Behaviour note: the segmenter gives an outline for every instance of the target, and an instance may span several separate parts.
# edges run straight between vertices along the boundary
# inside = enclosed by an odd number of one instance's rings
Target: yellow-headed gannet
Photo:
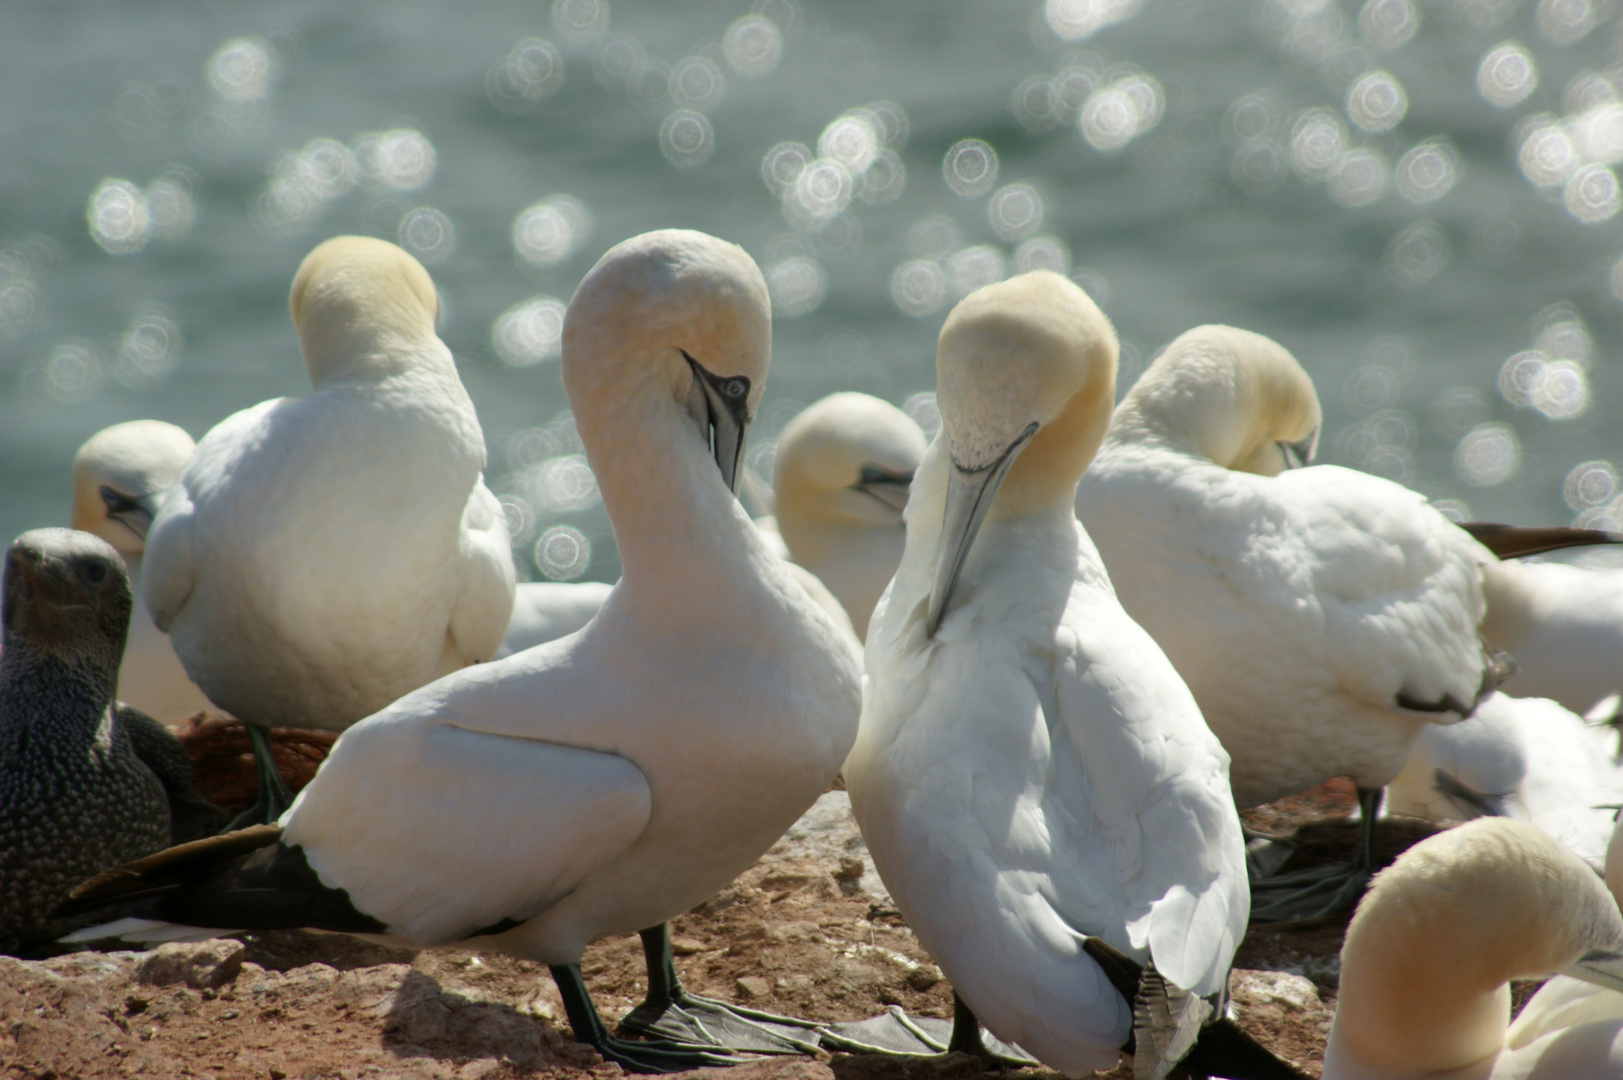
[[[261,802],[244,817],[279,814],[287,795],[271,763],[263,729],[278,726],[340,730],[439,676],[494,656],[513,604],[514,573],[503,512],[481,478],[486,455],[481,430],[450,353],[434,332],[438,303],[433,282],[418,261],[391,243],[363,237],[338,237],[316,247],[298,268],[289,306],[314,390],[304,398],[271,400],[230,416],[205,435],[177,485],[169,490],[147,539],[144,601],[158,627],[168,632],[188,673],[214,703],[248,724],[260,770]]]
[[[1614,1080],[1623,1074],[1623,1015],[1548,1026],[1539,1033],[1511,1030],[1511,981],[1561,973],[1606,989],[1604,996],[1623,1003],[1623,917],[1599,875],[1531,824],[1486,817],[1425,839],[1376,876],[1351,923],[1342,948],[1338,1001],[1324,1060],[1323,1080],[1412,1080],[1429,1076],[1454,1080]]]
[[[71,527],[93,533],[107,541],[123,555],[133,595],[140,596],[144,543],[164,493],[178,480],[196,446],[189,434],[177,426],[156,420],[136,420],[113,425],[95,434],[80,447],[73,461]],[[179,721],[211,706],[207,698],[187,676],[168,636],[158,629],[143,606],[135,605],[118,681],[118,699],[164,723]]]
[[[884,883],[912,928],[955,987],[961,1003],[951,1046],[972,1051],[980,1042],[973,1019],[1067,1075],[1113,1067],[1134,1029],[1135,988],[1117,977],[1151,963],[1179,1005],[1172,1012],[1172,1047],[1143,1073],[1160,1077],[1183,1056],[1213,1000],[1222,1000],[1231,959],[1246,929],[1248,900],[1241,829],[1227,781],[1228,759],[1166,655],[1118,604],[1104,567],[1073,511],[1075,488],[1110,422],[1118,344],[1110,323],[1083,291],[1062,276],[1039,271],[983,288],[957,305],[941,330],[936,371],[943,427],[918,468],[907,510],[907,545],[894,581],[875,611],[866,651],[868,683],[859,735],[844,771],[856,817]],[[1146,1063],[1163,1033],[1139,1031],[1139,1051]]]
[[[124,912],[200,926],[312,925],[349,932],[390,932],[427,945],[484,936],[483,945],[551,965],[576,1036],[630,1069],[669,1070],[722,1059],[716,1053],[611,1038],[591,1002],[577,967],[585,945],[599,937],[641,931],[650,964],[650,998],[627,1022],[640,1030],[726,1031],[732,1020],[721,1006],[688,996],[675,978],[663,923],[709,897],[753,863],[830,784],[855,735],[860,706],[859,667],[838,627],[766,548],[734,494],[747,429],[763,390],[770,355],[770,302],[762,274],[744,250],[701,233],[665,230],[630,239],[608,252],[582,282],[568,308],[562,338],[562,377],[616,537],[624,574],[595,619],[577,634],[433,681],[346,731],[281,822],[164,854],[82,891],[81,908],[168,887]]]
[[[1232,757],[1231,782],[1240,807],[1256,806],[1345,774],[1358,786],[1365,827],[1355,864],[1327,873],[1285,876],[1252,885],[1257,917],[1273,921],[1312,917],[1350,906],[1367,880],[1380,790],[1401,768],[1422,726],[1466,717],[1506,671],[1502,659],[1485,651],[1478,629],[1484,613],[1483,568],[1494,556],[1412,491],[1382,478],[1334,466],[1310,466],[1322,416],[1311,380],[1288,351],[1264,336],[1224,326],[1204,326],[1174,339],[1125,396],[1076,498],[1079,516],[1097,544],[1124,607],[1158,642],[1191,688],[1208,722]]]

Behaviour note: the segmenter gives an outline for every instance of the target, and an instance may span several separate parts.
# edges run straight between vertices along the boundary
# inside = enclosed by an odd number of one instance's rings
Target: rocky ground
[[[0,957],[0,1076],[3,1080],[122,1077],[282,1080],[297,1077],[489,1080],[546,1073],[568,1080],[620,1073],[569,1037],[560,1000],[543,965],[465,949],[413,950],[388,948],[334,935],[276,932],[162,946],[152,952],[79,952],[39,961]],[[705,995],[814,1019],[858,1019],[896,1005],[914,1014],[951,1016],[950,988],[894,910],[853,825],[844,792],[830,792],[755,867],[722,893],[672,923],[673,950],[686,985]],[[1307,931],[1249,933],[1236,960],[1232,994],[1241,1024],[1276,1053],[1316,1077],[1334,1002],[1343,923]],[[984,1073],[977,1060],[960,1055],[910,1061],[838,1053],[830,1057],[762,1060],[725,1071],[726,1080],[973,1080]],[[1345,854],[1352,841],[1350,790],[1334,788],[1250,815],[1253,826],[1278,833],[1301,827],[1303,862]],[[581,968],[604,1017],[613,1021],[639,1001],[646,987],[639,941],[626,937],[590,947]],[[1429,830],[1416,822],[1387,830],[1387,859]],[[313,766],[317,747],[293,754]],[[1031,1080],[1057,1075],[1029,1068]],[[1126,1066],[1101,1077],[1129,1077]]]

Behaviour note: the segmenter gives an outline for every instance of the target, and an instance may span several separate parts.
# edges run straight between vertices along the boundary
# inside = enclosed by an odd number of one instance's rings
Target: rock
[[[501,1063],[494,1057],[485,1057],[468,1062],[459,1069],[457,1075],[459,1080],[491,1080],[500,1075],[502,1068]]]
[[[194,989],[214,989],[234,983],[241,969],[246,950],[241,942],[229,939],[212,939],[202,942],[173,942],[164,944],[146,955],[135,972],[136,980],[147,985],[164,986],[183,984]]]
[[[941,981],[942,975],[939,970],[930,965],[922,965],[908,972],[905,981],[909,987],[920,992],[928,990]]]
[[[813,988],[814,982],[809,976],[802,974],[794,974],[777,979],[775,985],[778,991],[791,993],[808,991]]]
[[[685,1075],[692,1080],[834,1080],[835,1074],[828,1064],[820,1061],[810,1061],[799,1058],[775,1057],[746,1062],[723,1068],[709,1068],[696,1070]]]
[[[704,943],[692,938],[680,937],[671,937],[670,942],[671,952],[676,956],[689,956],[704,951],[705,947]]]
[[[1277,971],[1237,970],[1233,972],[1230,985],[1231,996],[1237,1005],[1255,1007],[1270,1005],[1282,1006],[1297,1012],[1315,1011],[1324,1007],[1314,983],[1303,976]]]
[[[765,978],[758,976],[740,976],[735,982],[735,989],[739,997],[745,999],[752,999],[766,997],[771,993],[772,986]]]
[[[778,922],[768,923],[765,928],[765,936],[770,940],[789,943],[803,943],[819,941],[822,937],[819,925],[815,921],[801,920],[800,921]]]

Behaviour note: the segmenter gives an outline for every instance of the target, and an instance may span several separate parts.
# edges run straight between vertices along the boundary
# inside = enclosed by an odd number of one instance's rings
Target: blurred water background
[[[284,301],[294,268],[320,238],[352,231],[397,240],[428,265],[442,293],[442,328],[485,425],[491,485],[506,499],[525,575],[614,579],[619,563],[556,373],[558,322],[577,280],[610,244],[653,227],[693,226],[743,244],[768,274],[775,310],[774,360],[749,462],[767,478],[775,433],[802,405],[841,388],[881,395],[930,422],[934,339],[947,308],[972,288],[1031,267],[1070,272],[1113,318],[1123,340],[1122,387],[1168,339],[1199,322],[1230,322],[1280,339],[1312,373],[1327,411],[1321,458],[1395,478],[1478,520],[1617,524],[1623,257],[1623,24],[1612,0],[756,0],[597,0],[351,3],[52,0],[0,8],[0,538],[68,519],[68,465],[81,440],[113,421],[154,416],[201,434],[233,410],[309,389]]]

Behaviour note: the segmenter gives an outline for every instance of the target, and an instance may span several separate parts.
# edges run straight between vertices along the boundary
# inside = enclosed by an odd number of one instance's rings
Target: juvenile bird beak
[[[1316,429],[1305,438],[1296,442],[1275,441],[1283,454],[1286,469],[1306,467],[1312,464],[1315,454],[1318,433]]]
[[[684,355],[693,371],[695,384],[700,388],[705,410],[702,421],[708,434],[716,462],[729,489],[736,495],[739,481],[749,421],[748,408],[749,379],[742,376],[720,377],[713,375],[684,351]]]
[[[128,528],[139,538],[144,541],[156,514],[158,497],[156,493],[147,493],[131,496],[106,485],[100,485],[99,492],[109,519],[118,521]]]
[[[890,508],[899,512],[905,509],[914,472],[910,470],[903,472],[892,471],[878,465],[866,464],[861,469],[861,479],[852,488],[876,499]]]
[[[1623,992],[1623,954],[1605,950],[1591,950],[1572,965],[1560,972],[1582,981]]]
[[[944,517],[937,555],[937,572],[927,611],[927,635],[933,637],[938,629],[965,560],[998,489],[1015,459],[1038,430],[1039,425],[1034,421],[992,463],[977,470],[964,470],[953,460],[950,465]]]

